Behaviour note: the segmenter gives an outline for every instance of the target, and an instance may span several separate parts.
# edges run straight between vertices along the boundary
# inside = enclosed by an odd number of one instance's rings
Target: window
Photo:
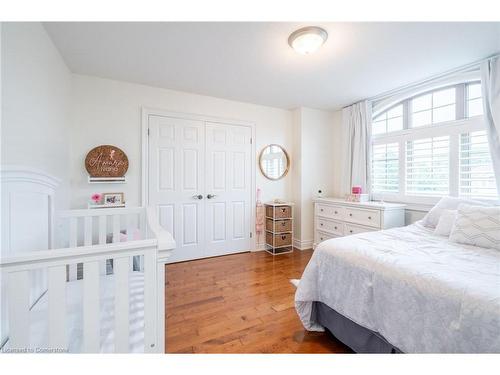
[[[488,142],[483,121],[482,113],[481,82],[469,82],[439,89],[406,99],[394,105],[384,112],[376,114],[372,121],[372,190],[374,198],[417,203],[434,203],[440,196],[448,195],[475,198],[498,199]]]
[[[374,118],[372,122],[372,134],[380,134],[394,131],[403,129],[403,105],[398,105],[384,112],[380,115]]]
[[[374,189],[381,192],[386,192],[397,193],[399,189],[399,143],[393,143],[389,144],[373,145],[373,153],[372,172]]]
[[[482,100],[481,83],[475,83],[467,85],[467,101],[466,105],[467,109],[467,116],[468,118],[476,116],[479,116],[483,114],[483,105]]]
[[[406,146],[406,193],[412,195],[422,195],[443,196],[449,194],[449,136],[442,137],[426,138],[413,141],[407,141]]]
[[[485,131],[475,131],[477,132],[464,133],[460,135],[459,181],[460,195],[466,197],[489,198],[496,198],[497,194],[495,178],[493,170],[487,137]]]
[[[456,87],[450,88],[433,92],[411,99],[411,127],[416,127],[456,120]]]

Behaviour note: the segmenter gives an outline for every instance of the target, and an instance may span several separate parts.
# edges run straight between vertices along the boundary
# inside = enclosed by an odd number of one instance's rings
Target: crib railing
[[[81,246],[89,246],[98,244],[102,245],[108,243],[116,243],[148,238],[150,235],[147,230],[146,211],[139,207],[134,208],[116,208],[69,210],[58,212],[56,217],[57,225],[56,247],[69,247],[73,248]],[[68,280],[73,280],[77,279],[78,273],[78,264],[68,266]],[[101,264],[100,274],[106,273],[106,261]],[[130,265],[132,269],[132,262]]]
[[[165,310],[164,292],[165,280],[165,263],[175,245],[172,236],[160,227],[154,210],[141,208],[108,210],[79,210],[62,213],[61,217],[70,219],[70,247],[58,249],[28,252],[0,260],[0,269],[2,280],[6,282],[6,301],[8,305],[8,318],[9,348],[30,348],[30,272],[43,270],[47,273],[48,315],[48,347],[65,350],[68,346],[68,335],[66,324],[67,313],[66,300],[67,267],[74,267],[78,264],[83,264],[83,295],[82,299],[83,339],[81,351],[95,353],[100,351],[100,281],[102,276],[101,265],[109,259],[113,259],[114,289],[114,352],[129,352],[129,315],[130,311],[129,286],[132,258],[139,257],[143,258],[144,288],[144,352],[164,352]],[[119,237],[120,230],[116,218],[122,215],[129,217],[135,215],[146,236],[151,238],[121,242],[114,240]],[[106,216],[111,216],[113,220],[113,243],[106,243],[107,227],[103,224]],[[83,246],[79,246],[75,222],[82,217],[84,227]],[[99,218],[97,244],[94,244],[92,222],[95,217]]]

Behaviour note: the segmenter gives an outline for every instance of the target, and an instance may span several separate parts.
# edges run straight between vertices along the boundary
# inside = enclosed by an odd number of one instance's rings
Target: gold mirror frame
[[[282,146],[278,144],[269,144],[262,148],[262,149],[259,155],[258,164],[259,164],[259,168],[264,177],[265,177],[270,180],[276,181],[281,179],[285,177],[289,171],[290,167],[290,159],[289,155],[283,146]],[[287,162],[285,170],[281,176],[277,178],[273,178],[268,176],[264,171],[262,167],[262,163],[261,162],[264,151],[265,150],[271,146],[276,146],[280,148],[282,150],[285,155]]]

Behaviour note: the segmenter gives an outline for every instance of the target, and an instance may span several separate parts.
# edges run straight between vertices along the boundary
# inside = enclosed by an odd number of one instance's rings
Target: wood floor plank
[[[301,251],[296,250],[292,253],[273,256],[264,252],[245,253],[167,265],[166,315],[166,349],[168,353],[351,353],[350,349],[345,346],[328,333],[308,332],[304,329],[296,313],[294,306],[295,288],[288,282],[292,278],[300,278],[312,254],[312,250]]]

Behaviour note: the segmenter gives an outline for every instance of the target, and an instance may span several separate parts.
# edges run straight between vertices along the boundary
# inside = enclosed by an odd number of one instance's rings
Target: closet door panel
[[[148,120],[149,124],[149,204],[157,207],[160,223],[164,228],[172,233],[177,244],[176,250],[168,260],[172,262],[205,257],[204,238],[205,233],[204,226],[205,215],[204,199],[198,199],[197,196],[204,196],[204,184],[205,175],[203,169],[205,153],[205,122],[179,118],[151,115]]]
[[[240,240],[245,238],[245,233],[248,225],[246,216],[250,214],[246,210],[246,206],[244,201],[236,201],[232,203],[233,222],[232,225],[232,240]]]
[[[218,123],[206,122],[206,189],[207,194],[206,207],[206,250],[208,256],[220,255],[250,250],[250,238],[251,158],[251,128],[249,127]]]

